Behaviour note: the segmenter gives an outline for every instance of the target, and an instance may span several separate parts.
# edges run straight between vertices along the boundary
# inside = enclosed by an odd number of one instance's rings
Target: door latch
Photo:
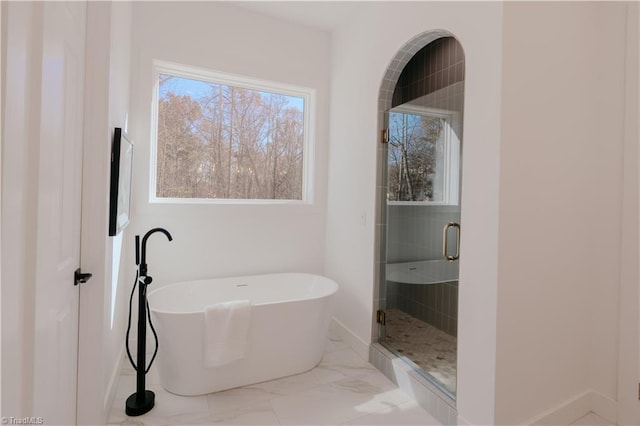
[[[85,283],[92,277],[92,273],[82,273],[81,268],[78,268],[74,273],[74,285],[77,285],[81,283]]]

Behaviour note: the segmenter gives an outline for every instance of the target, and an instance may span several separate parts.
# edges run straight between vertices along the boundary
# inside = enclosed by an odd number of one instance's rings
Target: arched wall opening
[[[456,365],[458,294],[458,261],[442,266],[442,258],[433,247],[444,244],[439,222],[459,224],[461,210],[459,186],[461,163],[464,93],[465,55],[461,44],[449,31],[438,30],[422,33],[405,44],[395,55],[383,78],[378,97],[378,132],[385,140],[377,148],[376,235],[375,256],[378,266],[373,310],[383,315],[386,320],[372,326],[372,341],[398,369],[402,369],[407,378],[414,381],[411,387],[422,386],[429,395],[428,399],[437,401],[436,409],[428,404],[421,404],[444,424],[457,420],[456,399]],[[457,153],[454,161],[456,180],[455,199],[441,205],[431,191],[434,185],[428,184],[427,196],[417,196],[409,183],[409,194],[397,190],[402,184],[392,171],[390,151],[399,149],[393,141],[399,136],[389,117],[395,116],[397,108],[410,110],[409,116],[424,122],[434,111],[449,112],[446,126],[454,129]],[[388,273],[398,266],[424,264],[427,276],[439,267],[453,265],[452,274],[444,281],[435,277],[433,283],[426,278],[420,284],[389,278]],[[408,243],[403,240],[408,232],[414,234],[419,230],[426,235]],[[441,352],[437,358],[431,340],[435,340]],[[399,383],[398,371],[393,371],[390,378]],[[405,128],[400,132],[406,137],[406,115],[402,113]],[[381,358],[373,349],[372,356],[374,363]],[[411,172],[405,158],[405,176]],[[398,334],[412,337],[408,339],[396,338]],[[434,160],[435,154],[425,153],[428,158]],[[391,373],[391,369],[383,367],[382,372]],[[447,140],[447,151],[451,141]]]
[[[380,247],[380,263],[387,270],[380,277],[380,302],[378,307],[385,319],[377,328],[379,342],[402,359],[408,359],[425,379],[436,385],[454,404],[457,386],[457,347],[459,252],[458,237],[461,231],[460,176],[463,143],[464,75],[465,60],[462,46],[454,37],[446,36],[432,41],[422,48],[407,62],[394,88],[391,107],[385,115],[385,142],[382,146],[385,153],[379,164],[383,175],[379,193],[380,211],[387,215],[380,229],[386,230],[386,243]]]

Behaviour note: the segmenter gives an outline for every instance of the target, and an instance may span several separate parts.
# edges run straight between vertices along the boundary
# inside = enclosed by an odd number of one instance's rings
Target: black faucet
[[[161,232],[165,234],[169,241],[173,241],[170,233],[163,228],[153,228],[146,233],[142,239],[142,245],[140,245],[140,236],[136,234],[135,239],[136,249],[135,253],[136,263],[139,267],[139,277],[138,316],[138,331],[137,354],[137,362],[135,366],[136,372],[136,392],[129,396],[126,401],[125,408],[126,414],[130,416],[138,416],[144,414],[152,409],[155,403],[155,394],[150,390],[146,390],[145,376],[147,368],[145,359],[146,351],[146,321],[148,313],[147,310],[147,287],[152,281],[152,277],[147,275],[146,252],[146,247],[147,239],[153,234],[157,232]],[[156,349],[150,363],[149,367],[153,363],[158,347],[158,340],[152,325],[151,327],[156,339]],[[127,341],[127,352],[133,365],[133,362],[129,350]]]
[[[146,246],[147,240],[151,235],[157,232],[161,232],[166,235],[169,241],[172,241],[172,236],[167,230],[163,228],[158,227],[150,230],[146,233],[142,239],[141,258],[141,262],[139,254],[140,247],[139,240],[139,236],[136,236],[136,264],[139,265],[140,274],[140,278],[147,278],[146,250]],[[149,285],[150,283],[144,283]]]

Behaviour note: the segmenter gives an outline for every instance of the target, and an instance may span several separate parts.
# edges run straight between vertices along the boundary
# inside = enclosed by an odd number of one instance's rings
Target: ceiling
[[[357,9],[362,7],[367,2],[357,1],[234,1],[234,5],[256,12],[303,25],[319,30],[329,32],[334,30],[353,15]]]

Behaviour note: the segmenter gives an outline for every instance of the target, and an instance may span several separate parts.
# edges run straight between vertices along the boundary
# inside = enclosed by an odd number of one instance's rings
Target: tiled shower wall
[[[439,329],[452,336],[457,336],[458,285],[457,281],[424,285],[407,284],[391,282],[387,282],[387,308],[396,308]]]
[[[460,206],[390,205],[387,212],[388,222],[387,251],[389,263],[437,259],[442,259],[442,229],[448,222],[460,222]],[[458,288],[457,281],[425,285],[405,284],[388,281],[386,292],[386,309],[397,308],[453,336],[457,336],[457,302]],[[448,253],[455,253],[455,238],[450,238]]]
[[[444,37],[434,41],[417,52],[407,64],[400,75],[392,97],[392,106],[400,105],[458,82],[464,81],[465,66],[464,53],[459,43],[452,37]]]
[[[388,224],[387,245],[387,263],[406,262],[425,260],[443,259],[442,248],[442,235],[444,226],[450,222],[460,223],[460,206],[446,205],[389,205],[387,209]],[[454,231],[450,231],[448,253],[455,253],[454,242]]]
[[[462,142],[462,119],[464,98],[464,54],[458,42],[453,37],[445,37],[434,41],[417,52],[407,64],[400,75],[392,99],[392,106],[408,103],[454,112],[450,125]],[[387,205],[386,263],[442,259],[442,232],[444,225],[450,222],[460,222],[460,206]],[[424,285],[417,285],[387,282],[386,289],[386,307],[400,309],[454,336],[457,334],[457,281],[452,282]],[[454,248],[450,247],[447,251],[454,252]]]

